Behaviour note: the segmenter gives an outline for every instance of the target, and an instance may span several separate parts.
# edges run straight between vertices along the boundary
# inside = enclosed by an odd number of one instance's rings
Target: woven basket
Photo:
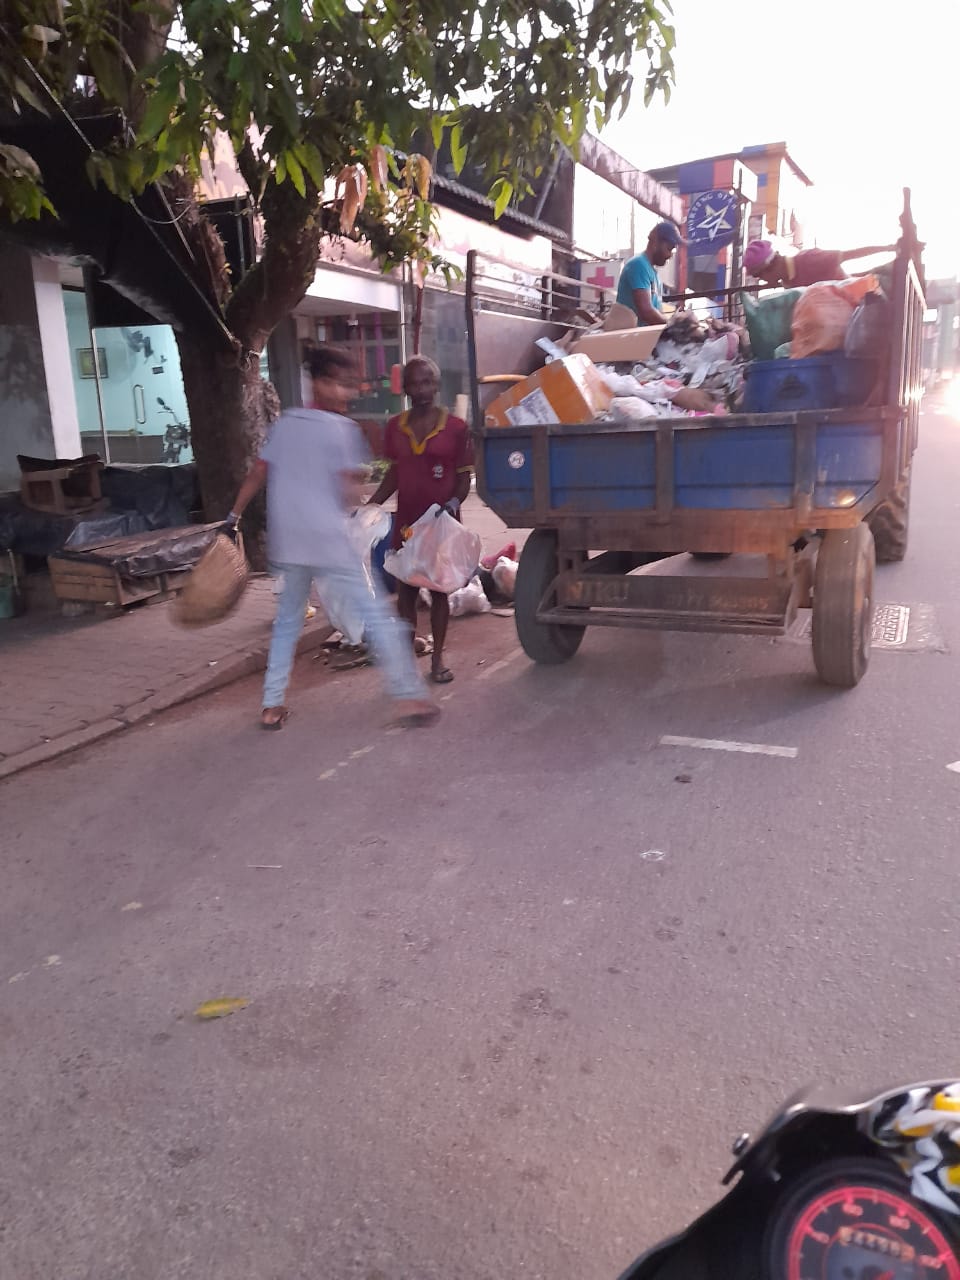
[[[182,626],[193,627],[209,625],[224,619],[236,608],[247,585],[249,575],[240,535],[235,542],[220,532],[192,570],[174,605],[174,620]]]

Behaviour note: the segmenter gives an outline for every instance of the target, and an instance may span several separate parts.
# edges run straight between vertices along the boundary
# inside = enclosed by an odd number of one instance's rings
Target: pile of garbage
[[[598,364],[598,370],[614,396],[603,418],[619,421],[637,421],[648,418],[724,414],[735,409],[742,395],[743,367],[750,357],[750,344],[746,331],[732,324],[714,319],[702,322],[691,312],[678,312],[668,321],[650,359],[634,364]]]
[[[803,289],[791,289],[756,301],[746,294],[741,295],[755,360],[802,359],[841,350],[853,358],[875,355],[888,332],[889,320],[886,296],[878,273],[840,281],[818,283]]]

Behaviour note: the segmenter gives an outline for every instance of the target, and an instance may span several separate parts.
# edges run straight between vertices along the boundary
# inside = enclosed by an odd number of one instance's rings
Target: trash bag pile
[[[749,337],[744,330],[732,324],[714,319],[702,323],[692,312],[678,312],[670,319],[649,360],[631,365],[598,364],[599,371],[615,396],[605,416],[607,420],[634,422],[650,418],[720,414],[735,409],[742,392],[744,366],[750,355]]]

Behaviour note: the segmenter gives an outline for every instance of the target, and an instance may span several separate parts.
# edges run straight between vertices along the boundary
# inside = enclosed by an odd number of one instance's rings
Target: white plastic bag
[[[653,404],[644,398],[637,396],[616,397],[611,401],[610,410],[613,417],[618,421],[635,422],[657,417],[657,412]]]
[[[433,504],[414,524],[407,539],[399,550],[389,552],[385,558],[384,568],[387,573],[406,583],[450,595],[464,586],[475,574],[479,563],[482,545],[480,536],[466,528],[437,504]]]
[[[359,508],[347,522],[348,541],[358,556],[369,593],[373,595],[375,590],[371,567],[371,552],[373,547],[390,533],[391,515],[382,507],[371,503]],[[328,578],[321,576],[315,582],[316,591],[330,625],[340,632],[349,645],[360,645],[364,639],[363,619],[355,606],[351,607]]]
[[[470,614],[483,614],[491,611],[492,606],[482,587],[479,577],[474,577],[466,585],[450,595],[449,602],[451,617],[457,618]]]
[[[518,562],[505,557],[500,557],[492,571],[494,582],[499,592],[509,600],[513,600],[515,596]]]

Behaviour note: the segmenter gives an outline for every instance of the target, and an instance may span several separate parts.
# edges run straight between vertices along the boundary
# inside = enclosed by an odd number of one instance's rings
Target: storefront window
[[[355,352],[361,375],[361,394],[354,403],[352,411],[357,417],[384,420],[401,408],[400,398],[390,392],[390,377],[392,367],[401,363],[401,346],[399,317],[396,313],[374,312],[352,317],[327,317],[317,322],[317,340],[347,346]]]
[[[175,337],[169,325],[89,329],[85,296],[81,290],[64,288],[63,294],[80,431],[84,452],[98,452],[107,461],[119,463],[182,463],[194,460],[190,440],[189,419]]]

